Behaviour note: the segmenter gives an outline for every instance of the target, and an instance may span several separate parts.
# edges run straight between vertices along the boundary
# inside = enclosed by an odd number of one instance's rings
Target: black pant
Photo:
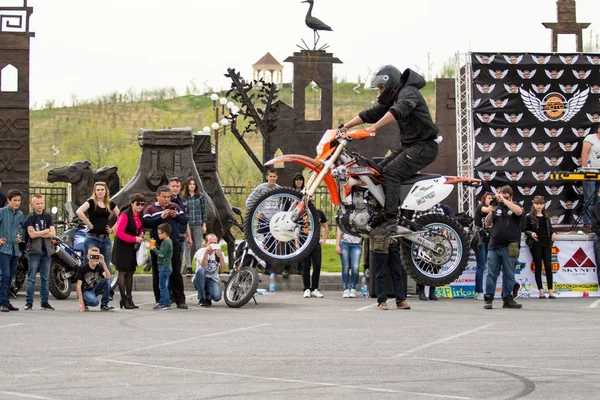
[[[535,268],[535,278],[538,290],[542,290],[543,288],[541,273],[542,273],[542,261],[543,261],[546,273],[546,277],[548,290],[553,290],[553,279],[551,259],[552,247],[551,245],[549,246],[540,245],[538,242],[534,242],[533,246],[530,248]]]
[[[169,278],[169,284],[176,304],[185,304],[185,299],[183,279],[181,272],[182,259],[181,258],[182,249],[181,244],[177,240],[173,240],[173,245],[172,264],[171,264],[173,271]],[[156,302],[160,302],[159,277],[157,263],[157,257],[155,253],[151,252],[153,283],[153,290]]]
[[[438,145],[436,141],[431,140],[413,144],[399,152],[397,151],[384,159],[380,165],[384,166],[383,173],[383,183],[385,198],[385,213],[389,216],[396,216],[398,213],[398,209],[400,198],[401,183],[427,166],[434,161],[438,153]]]
[[[400,258],[399,244],[390,244],[388,253],[382,253],[372,252],[373,258],[375,263],[377,272],[376,277],[376,285],[377,299],[378,303],[385,302],[387,301],[386,285],[385,286],[386,276],[386,270],[389,269],[391,274],[393,286],[397,304],[405,300],[406,300],[405,287],[402,276],[402,268]]]
[[[131,297],[132,293],[133,279],[133,275],[135,274],[135,270],[130,271],[119,271],[119,275],[117,279],[117,284],[119,288],[121,299],[123,299],[127,297]]]
[[[322,259],[322,252],[321,245],[317,244],[310,253],[303,261],[303,276],[304,290],[308,289],[312,291],[313,290],[318,289],[321,269]],[[311,265],[311,261],[313,266],[312,283],[311,287],[310,271]]]

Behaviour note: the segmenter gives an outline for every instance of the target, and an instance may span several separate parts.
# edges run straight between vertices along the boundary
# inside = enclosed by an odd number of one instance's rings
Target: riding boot
[[[419,287],[418,291],[419,299],[419,300],[423,301],[427,301],[428,299],[428,298],[425,293],[424,287]]]
[[[137,309],[140,307],[135,305],[132,299],[132,297],[130,294],[128,297],[129,303],[132,307],[133,309]]]
[[[128,297],[125,297],[120,300],[120,308],[123,309],[133,309],[134,307],[130,304],[129,299]]]

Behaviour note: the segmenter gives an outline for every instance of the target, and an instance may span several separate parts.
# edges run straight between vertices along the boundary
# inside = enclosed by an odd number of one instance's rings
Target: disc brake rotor
[[[439,234],[435,234],[428,237],[428,240],[436,245],[436,251],[432,251],[432,250],[421,247],[418,248],[417,257],[421,258],[422,260],[432,264],[438,265],[442,265],[448,262],[451,258],[453,250],[452,244],[449,239]]]

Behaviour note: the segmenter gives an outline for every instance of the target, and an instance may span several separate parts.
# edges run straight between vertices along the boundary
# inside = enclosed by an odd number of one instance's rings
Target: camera
[[[98,260],[100,257],[100,255],[96,254],[91,254],[90,256],[89,254],[89,259],[92,260]]]
[[[493,200],[492,198],[489,205],[495,207],[500,205],[500,203],[497,199],[493,198]]]
[[[213,243],[211,244],[210,245],[211,249],[216,250],[221,250],[221,244],[217,243]]]
[[[167,207],[169,208],[167,209],[172,210],[176,210],[176,207],[172,205],[171,205]]]

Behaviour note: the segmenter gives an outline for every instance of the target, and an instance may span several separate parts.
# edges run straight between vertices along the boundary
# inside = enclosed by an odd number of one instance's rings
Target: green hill
[[[132,178],[138,165],[140,150],[137,140],[139,128],[156,129],[190,126],[195,130],[200,130],[205,126],[210,126],[215,119],[212,103],[207,95],[193,95],[177,96],[173,89],[162,89],[150,92],[132,93],[115,93],[85,102],[77,102],[74,106],[55,108],[49,101],[44,109],[31,111],[31,182],[30,186],[47,186],[46,177],[49,170],[54,167],[67,165],[74,161],[88,159],[94,168],[117,165],[123,185]],[[220,138],[219,171],[221,180],[225,185],[253,186],[261,180],[260,173],[231,133]],[[360,90],[358,94],[352,90],[357,84],[339,82],[334,84],[334,125],[347,121],[360,111],[371,106],[377,92]],[[320,94],[306,87],[307,113],[317,112]],[[261,152],[260,135],[247,135],[246,139],[259,157]],[[434,112],[434,84],[430,83],[422,92]],[[279,100],[292,105],[292,91],[285,87],[280,90]]]

